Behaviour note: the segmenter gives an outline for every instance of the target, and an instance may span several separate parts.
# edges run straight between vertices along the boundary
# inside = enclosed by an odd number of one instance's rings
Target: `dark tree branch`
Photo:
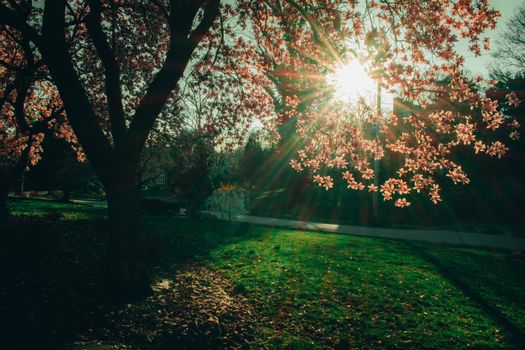
[[[6,6],[0,2],[0,24],[2,24],[13,27],[27,37],[36,44],[41,43],[41,37],[36,30],[32,27],[17,13]]]
[[[112,136],[117,150],[126,132],[125,117],[122,101],[122,92],[120,78],[121,75],[119,66],[113,51],[108,42],[101,25],[101,19],[102,5],[100,0],[90,0],[90,12],[86,19],[87,28],[90,36],[96,49],[105,71],[105,88],[107,97],[108,109],[110,119]]]
[[[192,32],[193,21],[198,11],[206,1],[183,2],[172,0],[169,19],[170,38],[166,58],[163,65],[150,84],[135,113],[128,132],[128,146],[132,149],[141,150],[155,121],[168,99],[171,93],[182,76],[196,47],[211,26],[218,15],[220,0],[211,0],[207,1],[202,20]]]
[[[20,70],[20,67],[13,66],[12,64],[5,62],[7,61],[1,60],[0,61],[0,66],[2,66],[6,68],[10,71],[11,71],[15,72]]]
[[[215,20],[220,14],[219,8],[220,2],[219,0],[209,0],[205,10],[204,15],[201,21],[195,29],[190,33],[189,38],[189,42],[191,46],[192,53],[197,46],[206,34],[212,25]]]
[[[19,128],[22,133],[27,133],[29,130],[29,126],[26,120],[25,115],[24,107],[27,96],[31,85],[33,80],[34,72],[32,69],[27,68],[17,76],[18,83],[16,89],[17,93],[16,98],[13,105],[14,109],[14,114]]]
[[[114,150],[104,134],[85,90],[80,81],[73,65],[73,61],[66,43],[65,30],[65,11],[66,5],[64,0],[46,0],[44,10],[42,42],[38,45],[44,60],[58,89],[70,122],[88,158],[103,182],[111,181],[110,170],[114,162]]]
[[[27,38],[27,37],[23,36],[20,43],[23,50],[26,63],[28,67],[34,67],[36,72],[36,66],[34,54],[30,44],[30,42]]]
[[[286,0],[286,2],[296,9],[301,15],[309,24],[314,36],[314,41],[321,46],[325,48],[332,57],[334,59],[338,62],[340,59],[338,52],[335,46],[326,34],[323,29],[321,23],[310,15],[307,10],[296,1],[292,0]]]

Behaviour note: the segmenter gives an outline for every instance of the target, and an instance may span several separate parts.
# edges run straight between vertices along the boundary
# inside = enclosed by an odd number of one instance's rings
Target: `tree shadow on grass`
[[[96,333],[101,329],[111,329],[111,315],[124,306],[107,301],[101,281],[105,264],[105,256],[108,239],[107,222],[101,218],[86,220],[70,220],[51,215],[42,217],[22,216],[14,217],[2,226],[0,236],[0,349],[59,349],[76,338],[77,334]],[[151,237],[155,273],[161,276],[167,276],[175,272],[177,268],[188,262],[205,256],[218,246],[253,237],[249,226],[210,221],[198,221],[186,219],[175,220],[168,216],[145,217],[145,226]],[[111,334],[105,335],[111,340]]]
[[[0,348],[19,349],[40,348],[47,349],[57,348],[62,340],[67,338],[76,331],[78,327],[99,323],[98,305],[101,299],[99,281],[106,240],[106,235],[101,231],[99,222],[75,221],[63,221],[54,219],[30,217],[14,217],[2,227],[0,250],[0,314],[1,329]]]
[[[522,314],[525,309],[525,300],[522,283],[525,283],[524,263],[508,257],[496,262],[494,256],[484,255],[482,250],[479,255],[471,256],[460,248],[450,248],[446,250],[433,246],[429,247],[410,242],[405,242],[413,249],[414,253],[436,268],[439,273],[473,302],[491,318],[514,339],[514,344],[525,344],[525,330],[517,324],[515,317],[508,314],[509,310],[502,310],[501,306],[497,304],[497,299],[507,299],[506,305],[513,305],[521,310],[514,310],[515,316]],[[491,268],[484,269],[485,264]]]

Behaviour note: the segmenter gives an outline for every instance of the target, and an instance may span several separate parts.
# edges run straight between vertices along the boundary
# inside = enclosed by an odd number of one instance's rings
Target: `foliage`
[[[212,182],[214,188],[218,188],[224,184],[234,184],[242,186],[246,180],[244,176],[243,164],[241,163],[242,149],[237,148],[233,150],[215,152],[210,159],[210,174]]]
[[[241,148],[235,150],[218,152],[212,157],[210,167],[210,177],[214,188],[213,192],[206,201],[204,208],[217,214],[219,218],[233,221],[237,215],[243,215],[247,213],[248,207],[250,189],[245,187],[250,179],[246,175],[246,168],[242,161],[244,155]]]
[[[271,149],[263,149],[263,142],[261,132],[252,132],[249,136],[244,147],[240,161],[242,172],[242,176],[249,185],[254,186],[266,170],[265,168],[265,163],[268,159],[271,151]]]
[[[470,181],[462,168],[448,157],[460,145],[470,145],[478,152],[500,157],[508,150],[501,141],[481,139],[476,132],[484,127],[494,131],[504,125],[504,119],[495,104],[471,88],[471,82],[463,74],[463,58],[453,50],[458,37],[468,40],[473,53],[478,56],[490,43],[481,36],[484,30],[493,29],[499,14],[488,6],[487,2],[464,1],[451,4],[430,0],[416,3],[390,2],[342,3],[330,1],[299,3],[293,0],[240,1],[238,8],[213,2],[206,6],[200,2],[195,7],[180,9],[195,15],[201,6],[206,16],[199,18],[205,31],[189,37],[199,40],[189,43],[190,51],[170,40],[174,28],[185,23],[174,14],[175,4],[139,2],[131,7],[91,0],[89,7],[79,2],[72,6],[56,5],[55,23],[66,23],[65,19],[84,24],[66,28],[70,35],[64,45],[74,48],[69,80],[61,78],[63,83],[74,85],[75,68],[80,71],[80,83],[90,87],[83,101],[84,110],[70,102],[65,105],[73,114],[73,128],[82,128],[75,114],[90,114],[86,119],[97,119],[112,138],[107,139],[99,132],[83,139],[83,143],[90,144],[88,154],[101,176],[106,177],[104,169],[111,163],[111,145],[119,153],[119,142],[137,141],[132,153],[139,154],[164,107],[168,104],[166,117],[175,118],[201,132],[211,135],[210,142],[230,146],[240,140],[255,117],[261,119],[269,129],[276,118],[284,124],[293,119],[306,146],[291,164],[298,170],[309,168],[316,183],[329,190],[333,185],[333,177],[324,173],[327,168],[339,169],[344,181],[353,189],[380,191],[385,200],[395,199],[396,206],[409,206],[405,194],[425,190],[435,204],[440,201],[440,187],[435,178],[439,169],[445,169],[447,175],[454,183],[465,184]],[[431,114],[417,113],[404,119],[379,117],[370,109],[361,110],[365,117],[329,99],[334,95],[324,78],[328,73],[351,59],[360,60],[366,64],[370,74],[386,89],[393,90],[424,109],[432,97],[467,101],[477,113],[463,115],[442,111]],[[2,7],[8,15],[1,20],[35,43],[51,65],[49,69],[54,79],[58,79],[58,59],[21,16],[22,5],[7,4]],[[407,159],[396,178],[389,178],[379,188],[374,182],[369,160],[382,158],[386,151],[405,155]],[[163,90],[154,77],[166,76],[172,55],[178,49],[185,57],[179,67]],[[376,139],[362,132],[360,123],[376,125],[382,131]],[[156,88],[159,102],[148,112],[147,100]],[[151,46],[153,34],[163,42],[160,50]],[[444,74],[449,78],[448,88],[444,89],[437,84]],[[247,40],[239,34],[242,30],[252,32],[255,40]],[[398,123],[411,130],[408,134],[399,132]],[[509,103],[517,105],[520,101],[509,93]],[[38,19],[42,11],[26,12]],[[100,81],[101,70],[105,69],[105,82]],[[186,70],[191,57],[198,60]],[[176,95],[171,92],[183,80]],[[85,42],[94,44],[80,51]],[[55,32],[63,31],[62,26],[56,26]],[[126,137],[128,121],[131,129]]]
[[[211,194],[213,190],[210,174],[210,159],[214,153],[212,146],[206,137],[202,137],[191,132],[187,132],[180,137],[178,147],[172,151],[173,163],[172,168],[168,168],[169,182],[169,186],[174,194],[188,203],[190,212],[194,213],[201,208],[205,201]]]
[[[500,140],[479,136],[478,131],[494,131],[504,126],[517,133],[518,124],[503,116],[496,102],[486,97],[472,85],[494,84],[480,77],[468,78],[463,73],[464,58],[453,50],[458,36],[469,41],[471,51],[476,55],[489,48],[488,39],[481,38],[484,31],[495,27],[499,13],[490,8],[487,1],[467,1],[449,3],[430,0],[417,2],[353,2],[346,4],[330,1],[313,2],[269,1],[253,2],[245,10],[254,19],[254,30],[260,51],[274,66],[267,73],[276,86],[270,93],[280,106],[280,120],[285,122],[297,118],[297,129],[304,141],[304,147],[290,163],[297,171],[310,170],[314,182],[328,190],[334,186],[334,177],[327,173],[331,169],[337,171],[349,188],[356,190],[380,191],[385,201],[393,200],[396,206],[402,207],[410,205],[405,195],[424,191],[435,204],[441,200],[441,188],[438,181],[441,171],[456,184],[467,184],[470,180],[462,167],[450,158],[459,147],[467,144],[476,152],[500,158],[509,150]],[[421,108],[406,118],[382,115],[374,106],[349,104],[332,100],[334,92],[326,80],[326,75],[353,59],[362,62],[371,76],[386,89]],[[383,158],[387,151],[405,157],[405,162],[379,186],[374,183],[375,174],[371,162]],[[472,113],[459,113],[447,110],[427,113],[425,108],[435,99],[466,102],[473,109]],[[514,93],[508,95],[508,104],[516,106],[520,103]],[[377,135],[368,135],[365,129],[378,129]],[[447,87],[440,84],[445,76],[448,80]]]
[[[139,165],[139,187],[148,187],[160,177],[164,176],[171,169],[178,166],[189,166],[189,165],[177,163],[177,160],[183,152],[187,152],[187,138],[188,133],[182,133],[175,122],[175,118],[164,118],[157,120],[148,138],[145,146],[141,154]]]
[[[170,99],[189,62],[200,42],[212,40],[211,35],[205,36],[220,12],[219,1],[198,1],[188,4],[167,1],[155,2],[141,1],[130,4],[96,1],[46,2],[44,6],[37,6],[31,2],[0,2],[2,27],[11,31],[35,48],[59,93],[72,126],[84,147],[86,154],[98,175],[111,196],[116,188],[123,188],[131,194],[136,191],[137,169],[140,154],[159,115]],[[202,25],[193,26],[193,18]]]
[[[67,199],[67,194],[71,195],[71,192],[75,192],[76,195],[83,195],[99,197],[104,197],[104,189],[102,185],[94,172],[88,161],[79,162],[72,152],[66,149],[62,155],[62,158],[58,160],[56,178],[55,180],[58,188],[63,190]]]
[[[63,140],[46,136],[41,145],[45,152],[42,153],[40,161],[35,166],[30,168],[24,175],[23,180],[23,186],[25,190],[45,191],[56,190],[64,194],[64,199],[68,200],[68,194],[74,191],[76,196],[86,195],[103,196],[104,190],[88,161],[79,161],[75,152],[71,150],[70,145]]]
[[[225,219],[231,222],[234,221],[237,215],[243,215],[247,213],[247,199],[248,201],[246,190],[235,185],[223,185],[214,190],[213,194],[206,200],[205,208],[217,214],[220,219]]]
[[[344,179],[352,189],[365,189],[365,183],[346,170],[348,163],[366,180],[372,179],[368,158],[381,158],[385,149],[408,155],[409,163],[400,171],[412,173],[416,192],[426,188],[434,202],[439,201],[439,188],[432,176],[438,166],[446,168],[451,179],[458,183],[466,183],[467,179],[460,166],[446,158],[456,145],[463,143],[474,144],[471,134],[476,126],[470,116],[435,113],[430,116],[419,115],[403,119],[412,130],[410,139],[396,132],[397,118],[386,122],[371,114],[365,119],[374,124],[380,123],[385,136],[390,128],[394,135],[380,140],[367,139],[355,125],[355,115],[336,104],[327,105],[326,83],[322,77],[337,65],[352,58],[367,62],[372,75],[388,89],[397,89],[398,93],[424,107],[428,102],[429,96],[436,95],[453,100],[467,99],[472,107],[485,111],[484,122],[492,130],[500,127],[502,120],[495,107],[470,88],[462,72],[463,58],[452,49],[458,35],[469,40],[474,53],[480,55],[481,35],[484,30],[494,28],[498,14],[484,2],[467,1],[451,5],[430,1],[413,4],[371,2],[359,7],[357,2],[345,6],[332,1],[324,4],[270,1],[241,3],[240,13],[251,20],[256,46],[235,34],[235,27],[246,28],[234,9],[227,6],[222,9],[227,18],[221,22],[220,35],[216,35],[218,28],[209,23],[210,35],[204,36],[202,44],[192,43],[196,53],[202,60],[185,75],[178,99],[183,105],[180,115],[190,115],[197,129],[212,133],[220,140],[229,139],[221,135],[232,125],[248,125],[253,111],[257,109],[260,119],[272,119],[271,105],[279,111],[281,122],[297,116],[299,133],[308,141],[300,160],[292,163],[297,170],[306,166],[317,172],[320,166],[343,168]],[[132,118],[134,106],[144,106],[144,100],[130,85],[148,87],[148,79],[160,64],[163,50],[154,51],[146,38],[153,33],[165,38],[169,37],[164,19],[170,7],[141,5],[134,9],[145,15],[141,19],[124,15],[130,10],[123,6],[106,7],[96,0],[89,9],[81,5],[70,7],[67,16],[86,23],[86,27],[75,27],[78,40],[67,43],[75,47],[92,38],[95,45],[74,60],[92,68],[81,76],[93,89],[88,92],[102,118],[112,114],[110,121],[115,132],[111,141],[118,143],[126,127],[124,120]],[[414,189],[400,178],[383,183],[382,192],[386,201],[392,198],[392,192],[403,196]],[[162,108],[170,97],[171,91],[163,91],[161,104],[156,107],[147,127],[136,135],[141,149]],[[487,145],[478,143],[476,150],[500,157],[505,151],[505,146],[496,141]],[[110,44],[103,35],[110,35],[114,46],[119,41],[131,40],[141,44],[119,47],[119,55],[108,59]],[[107,95],[98,92],[104,84],[95,84],[101,67],[107,70],[105,86],[116,90]],[[458,137],[439,142],[429,140],[434,132],[446,136],[452,127],[457,130]],[[329,189],[333,182],[332,177],[317,173],[314,181]],[[449,90],[444,91],[436,85],[437,77],[443,74],[450,76]],[[30,35],[28,29],[15,22],[3,19],[41,46],[46,46]],[[132,69],[139,63],[133,61],[142,50],[146,58],[141,62],[146,68],[140,74]],[[152,31],[134,31],[131,38],[124,29],[129,27],[149,27]],[[315,101],[305,102],[307,93],[320,90]],[[108,96],[110,109],[106,110],[100,96]],[[123,88],[131,95],[124,101],[119,101]],[[430,150],[425,159],[416,151],[422,148]],[[102,22],[113,28],[111,33],[104,33]],[[349,138],[356,140],[351,148],[343,147]],[[216,94],[220,88],[226,88],[232,93]],[[177,83],[184,73],[180,71],[172,83]],[[122,74],[123,87],[114,79]],[[407,203],[404,197],[395,202],[400,205]],[[231,139],[240,139],[230,129]],[[370,184],[372,192],[380,189],[374,184]],[[488,49],[488,40],[483,40],[484,49]],[[326,140],[328,129],[331,141]]]
[[[140,160],[146,144],[164,145],[150,130],[158,128],[176,132],[194,130],[197,141],[193,166],[178,172],[177,185],[185,190],[192,209],[197,209],[211,192],[207,168],[209,150],[221,147],[228,149],[241,142],[256,117],[269,131],[276,132],[275,122],[297,129],[301,142],[294,136],[291,144],[305,146],[290,163],[298,171],[308,169],[307,176],[327,190],[334,186],[334,177],[327,171],[336,171],[349,188],[381,193],[386,201],[392,200],[398,208],[410,205],[406,194],[424,192],[435,204],[441,200],[440,173],[455,184],[468,184],[470,180],[463,168],[450,156],[460,147],[467,146],[478,153],[500,158],[509,150],[499,139],[481,137],[477,131],[511,128],[511,138],[518,138],[519,123],[503,115],[497,103],[472,86],[492,84],[480,78],[469,79],[463,75],[463,58],[453,50],[458,37],[469,41],[471,51],[477,56],[490,45],[481,33],[494,28],[499,14],[483,0],[440,1],[312,1],[276,0],[227,2],[218,0],[170,1],[123,1],[81,0],[33,2],[0,0],[0,22],[9,46],[20,41],[30,49],[23,49],[26,60],[32,53],[45,73],[43,92],[34,97],[56,100],[54,107],[62,106],[82,148],[106,190],[112,231],[110,281],[117,293],[140,294],[148,290],[150,273],[146,237],[140,233]],[[367,106],[357,110],[332,100],[334,92],[326,80],[326,75],[352,59],[366,63],[370,75],[386,89],[394,91],[421,109],[404,118],[383,116]],[[406,161],[378,187],[370,161],[382,158],[387,151],[398,154]],[[458,113],[448,110],[426,113],[426,106],[437,99],[467,102],[473,113]],[[508,106],[518,106],[520,101],[514,92],[506,95]],[[11,133],[14,127],[10,125],[1,127],[3,135]],[[290,149],[280,148],[276,154],[290,156]],[[38,112],[49,109],[36,105],[27,107]],[[449,81],[447,88],[439,85],[445,76]],[[378,129],[378,137],[362,129]],[[15,151],[23,149],[20,142],[13,142]],[[25,135],[22,143],[33,139]],[[163,124],[163,118],[175,120]]]
[[[42,61],[28,39],[10,28],[5,26],[0,26],[0,78],[2,82],[0,86],[0,167],[4,170],[11,168],[17,162],[24,150],[30,154],[24,168],[34,166],[40,160],[43,150],[41,145],[46,135],[50,135],[64,140],[69,143],[76,152],[79,160],[83,160],[84,156],[70,125],[68,124],[56,86],[49,81],[49,76]]]

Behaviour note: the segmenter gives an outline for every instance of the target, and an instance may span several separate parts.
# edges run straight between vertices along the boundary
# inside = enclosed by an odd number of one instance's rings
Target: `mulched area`
[[[253,336],[256,317],[252,307],[246,298],[236,293],[233,285],[220,274],[201,265],[193,263],[182,267],[176,274],[173,280],[165,279],[154,285],[154,294],[141,302],[127,305],[106,315],[109,327],[89,331],[81,336],[74,344],[81,345],[97,343],[112,344],[115,348],[138,349],[244,349],[249,347]]]

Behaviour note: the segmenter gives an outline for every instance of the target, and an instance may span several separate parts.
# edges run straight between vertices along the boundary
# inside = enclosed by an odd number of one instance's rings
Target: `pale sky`
[[[514,10],[517,6],[525,3],[525,0],[489,0],[489,4],[501,12],[501,16],[498,22],[496,29],[494,31],[486,32],[491,41],[491,50],[495,50],[497,47],[498,35],[504,31],[506,22],[512,17]],[[467,51],[467,45],[461,42],[458,46],[458,52],[462,53],[465,57],[465,67],[474,74],[479,74],[488,75],[488,71],[487,67],[492,59],[490,52],[482,52],[482,56],[476,57],[471,53]]]

